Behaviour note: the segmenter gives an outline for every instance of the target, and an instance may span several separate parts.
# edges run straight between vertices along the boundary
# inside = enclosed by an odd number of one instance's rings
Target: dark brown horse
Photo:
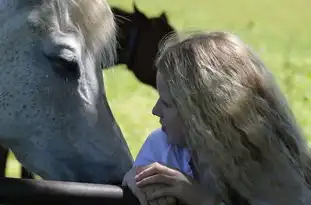
[[[166,35],[174,31],[173,27],[169,24],[167,16],[164,12],[157,17],[149,18],[143,13],[138,10],[137,6],[133,3],[134,11],[135,12],[131,13],[118,8],[111,8],[116,17],[117,24],[119,28],[118,37],[119,46],[117,51],[118,55],[118,62],[115,64],[125,64],[129,70],[131,70],[138,79],[143,83],[151,86],[155,89],[156,85],[156,71],[153,65],[155,57],[158,51],[158,44]]]
[[[115,16],[118,29],[118,35],[117,37],[119,45],[117,50],[118,60],[115,65],[125,64],[129,70],[131,70],[138,79],[143,83],[151,86],[155,89],[156,85],[156,71],[153,66],[154,60],[158,50],[158,44],[166,35],[174,31],[173,27],[169,24],[167,16],[164,12],[159,17],[148,18],[145,14],[140,11],[135,4],[133,4],[134,10],[133,14],[116,7],[112,7],[112,10]],[[8,158],[8,150],[0,147],[0,178],[5,176],[6,163]],[[30,179],[34,178],[33,174],[29,172],[23,167],[21,169],[21,177]]]

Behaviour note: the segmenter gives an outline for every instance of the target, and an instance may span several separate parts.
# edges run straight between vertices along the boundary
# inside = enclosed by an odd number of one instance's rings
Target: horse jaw
[[[107,3],[102,0],[95,0],[91,3],[81,0],[64,0],[32,1],[14,0],[15,4],[8,4],[7,8],[0,15],[1,26],[0,31],[0,111],[1,115],[0,128],[0,143],[13,151],[16,157],[28,170],[33,172],[45,179],[54,180],[101,183],[120,182],[125,173],[132,167],[132,157],[120,130],[112,114],[106,98],[101,70],[99,66],[102,58],[107,67],[113,60],[112,55],[115,51],[115,26],[113,16]],[[59,66],[53,57],[66,59],[66,64],[61,64],[60,69],[67,69],[66,65],[70,60],[74,60],[80,76],[71,78],[55,72],[55,66]],[[103,58],[99,55],[102,50],[104,54]]]

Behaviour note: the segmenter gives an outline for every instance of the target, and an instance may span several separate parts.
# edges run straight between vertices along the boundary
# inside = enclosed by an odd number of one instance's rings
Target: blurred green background
[[[306,137],[311,138],[311,25],[311,0],[237,0],[233,1],[229,0],[136,0],[137,7],[149,17],[159,15],[162,11],[166,11],[170,22],[176,30],[194,29],[211,30],[221,30],[233,32],[239,36],[244,41],[251,45],[264,61],[267,66],[274,74],[281,88],[285,93],[288,100]],[[155,90],[138,82],[131,72],[123,66],[118,66],[114,69],[104,71],[105,84],[110,105],[115,116],[126,138],[134,157],[137,153],[144,140],[151,131],[159,126],[158,119],[151,114],[151,110],[158,96]],[[6,176],[15,177],[19,176],[19,165],[11,154]],[[107,0],[112,5],[131,11],[133,10],[131,0]]]

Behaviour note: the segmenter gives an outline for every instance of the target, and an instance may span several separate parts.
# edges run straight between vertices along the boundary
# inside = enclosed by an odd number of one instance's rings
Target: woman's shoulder
[[[153,150],[155,149],[159,151],[162,150],[168,149],[169,145],[167,140],[167,136],[165,132],[160,128],[153,130],[147,137],[144,143],[143,142],[143,147]]]
[[[184,172],[191,176],[192,174],[191,168],[189,165],[190,156],[189,152],[185,149],[177,146],[172,145],[168,143],[168,137],[166,133],[161,129],[156,129],[150,133],[139,152],[134,163],[135,166],[144,166],[156,162],[172,167]]]
[[[149,134],[142,146],[138,154],[134,163],[134,165],[138,165],[141,166],[155,162],[162,158],[162,154],[168,149],[167,138],[166,134],[161,130],[163,129],[156,129]]]
[[[167,144],[167,136],[165,132],[160,128],[156,129],[149,134],[146,140],[146,141],[149,140],[147,141],[157,142],[163,144],[161,143]]]

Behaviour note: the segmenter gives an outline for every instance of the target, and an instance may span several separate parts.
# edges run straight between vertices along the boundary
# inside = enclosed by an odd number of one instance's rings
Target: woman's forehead
[[[159,91],[163,91],[164,89],[164,91],[168,90],[168,86],[166,82],[165,81],[164,75],[160,72],[158,70],[156,80],[157,86],[157,90]]]
[[[161,98],[168,100],[171,98],[169,92],[168,84],[165,82],[165,78],[164,78],[163,74],[162,74],[159,72],[157,72],[157,89],[159,93]]]

